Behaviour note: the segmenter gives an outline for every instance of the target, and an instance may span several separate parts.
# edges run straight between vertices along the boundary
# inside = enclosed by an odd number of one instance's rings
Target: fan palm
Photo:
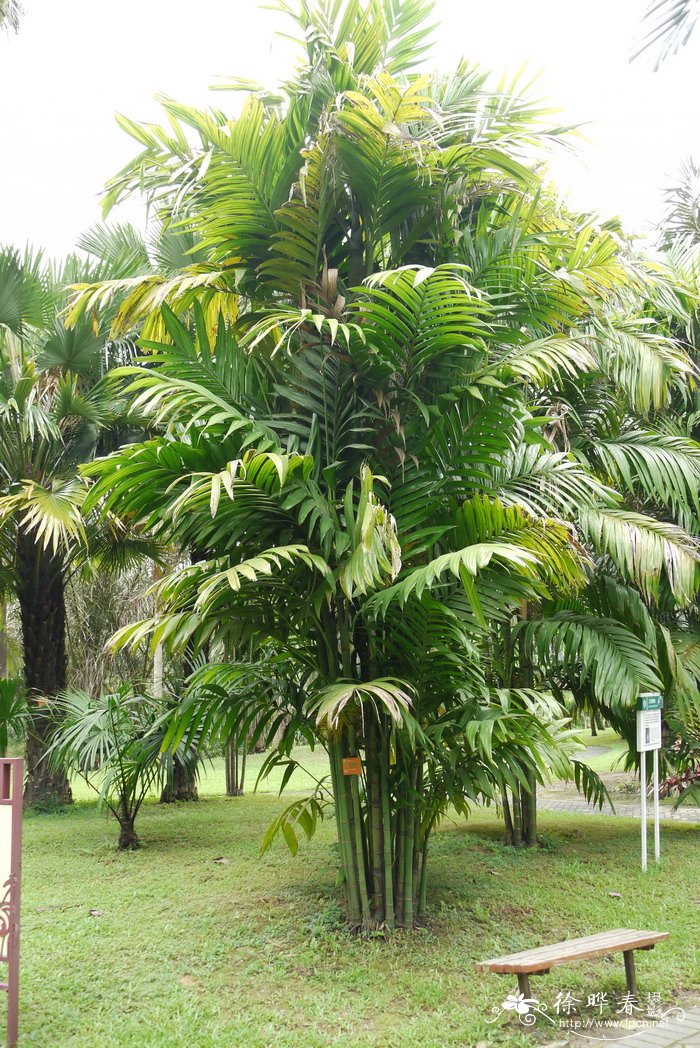
[[[164,727],[164,706],[162,701],[147,695],[130,693],[126,686],[115,692],[91,696],[83,692],[66,692],[58,696],[56,703],[60,715],[47,755],[50,765],[61,770],[66,769],[80,776],[98,795],[100,804],[107,808],[119,823],[118,850],[131,850],[139,847],[140,841],[135,829],[135,820],[149,792],[161,785],[167,775],[167,762],[161,752]],[[192,755],[181,753],[182,760],[188,761]]]
[[[499,671],[490,638],[526,607],[584,592],[593,563],[582,518],[604,512],[633,527],[609,475],[550,439],[558,421],[551,391],[615,369],[593,328],[609,321],[625,290],[645,286],[646,272],[628,259],[615,232],[569,215],[547,197],[525,159],[551,130],[518,87],[489,93],[483,73],[463,63],[450,77],[417,77],[411,69],[426,45],[425,1],[361,3],[302,5],[308,62],[278,96],[255,90],[237,119],[166,102],[170,131],[121,121],[143,148],[109,186],[107,205],[143,188],[165,222],[193,231],[236,304],[216,322],[195,289],[173,309],[145,297],[139,318],[149,324],[137,365],[124,369],[134,410],[149,418],[155,435],[91,464],[87,511],[120,514],[162,539],[198,553],[194,563],[169,573],[158,586],[158,615],[121,630],[115,642],[208,650],[211,663],[197,674],[167,742],[242,737],[255,722],[259,738],[283,737],[267,760],[293,772],[291,745],[298,733],[328,749],[331,775],[308,799],[297,801],[273,824],[293,849],[332,803],[350,923],[359,928],[410,926],[424,910],[428,846],[432,829],[450,804],[465,812],[471,802],[531,790],[549,774],[574,775],[590,795],[601,793],[594,777],[569,761],[575,746],[546,680],[539,689]],[[584,672],[611,691],[634,670],[643,684],[655,678],[655,665],[634,637],[592,615],[565,622],[583,655]],[[691,365],[674,341],[646,331],[629,349],[623,379],[663,397],[686,382]],[[76,289],[70,322],[127,292],[133,323],[134,289],[103,283]],[[690,541],[670,528],[648,540],[653,562]],[[250,661],[234,665],[216,659],[231,649],[252,651]],[[572,645],[551,635],[541,658]],[[666,467],[657,467],[648,483],[669,485]]]
[[[86,265],[70,258],[61,272],[43,264],[40,257],[5,250],[0,255],[0,560],[19,604],[22,630],[24,678],[31,709],[26,748],[27,774],[26,801],[45,804],[71,799],[66,776],[49,768],[44,758],[52,717],[51,699],[66,685],[66,631],[65,588],[67,573],[86,553],[92,526],[81,515],[86,486],[78,475],[78,466],[93,456],[106,429],[121,413],[119,401],[100,379],[110,362],[128,360],[130,344],[107,342],[93,318],[84,320],[69,332],[56,318],[64,303],[66,283],[73,282]],[[93,551],[105,564],[133,557],[140,548],[121,523],[111,519],[102,526]],[[107,275],[108,270],[92,266],[91,276]]]

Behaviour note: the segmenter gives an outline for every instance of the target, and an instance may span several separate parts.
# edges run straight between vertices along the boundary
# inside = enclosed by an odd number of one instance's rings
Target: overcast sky
[[[271,83],[290,72],[295,52],[273,32],[282,26],[281,16],[259,9],[257,0],[160,0],[24,0],[25,14],[19,35],[0,35],[0,243],[43,245],[52,256],[68,252],[81,232],[99,219],[99,194],[104,183],[134,152],[132,141],[118,128],[112,116],[118,111],[136,119],[158,120],[157,91],[196,105],[227,105],[227,96],[207,92],[218,77],[237,76]],[[647,0],[489,0],[438,0],[439,27],[436,36],[433,66],[447,68],[464,55],[504,75],[524,67],[540,76],[540,92],[561,110],[558,123],[586,123],[577,158],[558,151],[551,163],[553,176],[577,207],[620,216],[631,231],[644,234],[662,212],[662,188],[672,182],[685,156],[700,156],[700,30],[684,50],[654,73],[650,61],[628,62]]]

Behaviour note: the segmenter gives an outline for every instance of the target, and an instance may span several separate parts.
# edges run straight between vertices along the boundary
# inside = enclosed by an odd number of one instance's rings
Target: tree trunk
[[[523,821],[523,842],[526,847],[537,847],[537,783],[533,773],[527,770],[526,774],[531,792],[521,789],[521,802]]]
[[[524,842],[523,823],[523,818],[520,791],[515,789],[512,793],[511,803],[511,807],[513,831],[513,843],[516,848],[521,848]]]
[[[401,770],[395,765],[391,766],[380,723],[365,731],[364,748],[349,729],[342,730],[329,742],[336,820],[338,831],[338,851],[345,890],[348,917],[351,928],[364,934],[379,930],[391,933],[396,928],[413,929],[417,918],[425,916],[429,825],[422,818],[424,788],[420,755],[411,754],[408,766]],[[365,790],[360,791],[361,777],[346,770],[346,759],[361,756]]]
[[[511,846],[515,846],[515,839],[513,822],[507,788],[502,788],[502,805],[506,835],[506,845]]]
[[[140,841],[134,827],[135,817],[120,819],[120,831],[118,845],[118,850],[134,850],[140,847]]]
[[[537,783],[535,775],[530,769],[525,772],[530,790],[521,790],[523,827],[522,829],[523,843],[525,847],[537,847]],[[521,684],[523,688],[532,689],[534,685],[534,668],[525,643],[525,632],[521,630],[519,636],[519,665]],[[521,615],[524,622],[530,617],[528,604],[526,600],[521,607]]]
[[[244,792],[245,762],[245,752],[240,757],[237,744],[233,739],[224,747],[224,753],[226,780],[226,795],[230,797],[242,796]]]
[[[349,286],[353,287],[360,284],[366,275],[365,268],[365,244],[357,205],[353,195],[351,195],[350,231],[348,269]]]
[[[163,656],[163,645],[159,643],[156,647],[153,658],[153,671],[152,689],[154,698],[163,698],[164,665]],[[152,565],[152,577],[154,584],[162,578],[162,572],[159,564],[154,561]]]
[[[24,797],[25,804],[51,807],[72,802],[72,792],[65,772],[50,769],[45,756],[55,721],[51,701],[66,684],[66,631],[64,582],[64,567],[62,558],[38,546],[34,535],[20,533],[17,546],[18,598],[21,616],[24,672],[30,711],[26,745],[27,780]]]
[[[378,931],[393,932],[395,928],[413,929],[417,916],[423,917],[426,903],[427,847],[431,824],[425,817],[424,801],[423,758],[414,748],[399,749],[386,714],[368,704],[358,725],[348,722],[329,732],[327,740],[338,840],[338,855],[349,927],[364,935]],[[372,661],[370,636],[352,633],[354,609],[349,601],[341,600],[323,608],[321,617],[323,632],[319,637],[319,662],[329,680],[362,679],[363,669],[371,680],[376,671]]]
[[[172,803],[178,801],[195,801],[199,800],[196,782],[196,764],[190,769],[177,755],[173,754],[168,777],[161,794],[160,803]]]
[[[5,600],[0,600],[0,677],[4,678],[7,677],[7,606]]]
[[[160,803],[198,801],[197,778],[198,759],[184,763],[175,751],[169,758],[168,775],[161,794]],[[154,658],[154,697],[163,698],[163,646],[158,644]],[[194,670],[192,644],[188,642],[183,657],[182,667],[185,680],[189,678]],[[154,562],[153,567],[153,579],[163,576],[159,566]]]

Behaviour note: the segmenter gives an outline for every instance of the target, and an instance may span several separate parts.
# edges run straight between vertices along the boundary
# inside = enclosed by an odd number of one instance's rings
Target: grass
[[[588,747],[594,747],[605,748],[607,752],[586,757],[585,762],[594,770],[599,773],[604,772],[614,772],[619,774],[624,772],[624,758],[627,752],[627,745],[613,729],[609,727],[598,732],[597,736],[592,736],[589,728],[579,733],[582,742]]]
[[[612,727],[607,727],[599,730],[596,735],[592,735],[590,728],[581,728],[577,729],[577,733],[583,743],[587,746],[609,747],[616,746],[623,740]]]
[[[297,747],[292,755],[304,769],[294,773],[289,782],[288,790],[305,791],[313,788],[317,780],[328,775],[327,753],[320,747],[312,751],[307,747]],[[609,752],[595,757],[587,757],[586,762],[597,771],[622,770],[621,763],[615,763],[618,756],[626,751],[626,745],[611,728],[607,728],[593,737],[588,729],[579,731],[580,737],[585,746],[609,747]],[[225,793],[225,773],[223,759],[216,758],[203,765],[200,786],[203,795],[221,795]],[[258,775],[265,758],[265,754],[250,754],[246,760],[245,789],[251,791],[255,788]],[[278,793],[284,769],[276,768],[259,784],[258,793]],[[94,794],[86,784],[78,779],[73,784],[73,790],[76,800],[94,800]]]
[[[302,792],[311,790],[318,780],[329,774],[326,751],[319,747],[313,751],[306,747],[296,747],[291,756],[300,763],[301,769],[294,772],[287,787],[287,792]],[[222,758],[214,758],[203,763],[198,789],[203,796],[221,796],[225,794],[225,766]],[[247,756],[244,788],[248,792],[254,792],[259,772],[268,754],[252,754]],[[276,767],[259,785],[258,792],[266,794],[278,794],[284,771],[283,767]],[[81,778],[75,778],[72,783],[73,794],[76,801],[89,801],[95,799],[96,794]]]
[[[280,1048],[446,1046],[531,1046],[533,1037],[511,1022],[488,1025],[491,1012],[512,988],[510,977],[475,973],[472,963],[481,958],[602,929],[623,926],[668,929],[672,937],[653,952],[638,954],[640,989],[679,999],[697,989],[699,972],[693,952],[698,936],[697,828],[674,824],[663,828],[663,864],[643,877],[638,866],[638,824],[629,820],[539,814],[545,848],[525,853],[503,847],[496,814],[480,811],[471,821],[448,820],[435,837],[430,870],[430,925],[411,936],[397,935],[392,942],[355,940],[343,930],[335,883],[334,828],[330,822],[293,859],[281,846],[260,858],[259,839],[283,802],[267,793],[231,799],[211,795],[220,785],[222,770],[215,767],[199,787],[203,797],[197,805],[147,805],[139,822],[144,848],[121,855],[114,850],[116,824],[82,801],[63,814],[28,816],[25,823],[22,946],[21,1044],[47,1048],[158,1048],[162,1046]],[[622,958],[618,956],[557,969],[533,981],[535,993],[551,1005],[558,990],[570,990],[579,998],[605,990],[614,998],[624,991]]]

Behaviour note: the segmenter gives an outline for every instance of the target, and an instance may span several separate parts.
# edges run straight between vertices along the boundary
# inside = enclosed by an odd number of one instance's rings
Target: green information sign
[[[663,708],[663,696],[658,693],[644,693],[639,696],[637,703],[637,710],[645,711],[660,710]]]

